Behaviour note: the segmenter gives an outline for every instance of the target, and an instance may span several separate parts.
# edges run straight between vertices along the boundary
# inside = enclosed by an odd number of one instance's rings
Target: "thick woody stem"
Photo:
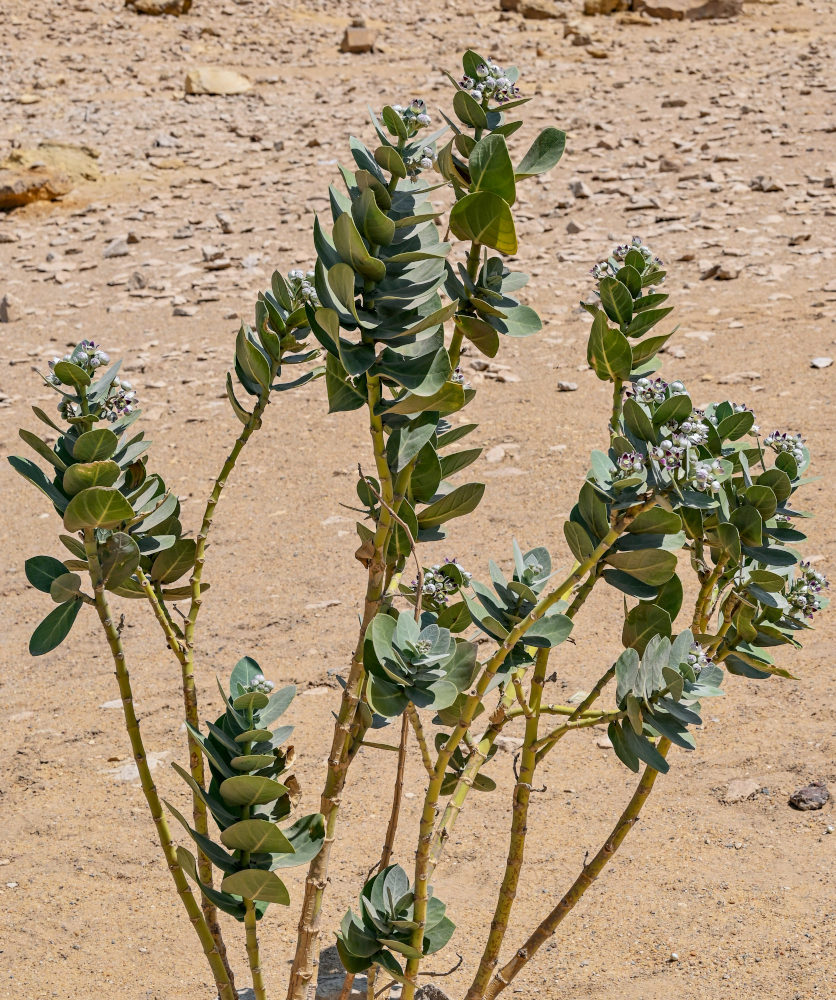
[[[381,505],[369,568],[364,610],[358,639],[342,698],[328,760],[328,768],[320,804],[325,820],[326,834],[322,850],[309,866],[297,936],[297,944],[287,992],[287,1000],[307,1000],[309,989],[315,985],[322,900],[327,883],[330,854],[335,837],[341,798],[349,764],[355,757],[366,728],[364,723],[355,717],[365,677],[363,662],[363,647],[366,630],[379,608],[383,594],[386,568],[385,555],[393,522],[390,510],[393,500],[393,484],[385,453],[385,442],[381,417],[374,411],[382,396],[379,377],[369,376],[367,380],[370,427],[377,473],[386,505]]]
[[[537,654],[527,705],[522,706],[527,716],[518,778],[514,791],[511,832],[505,870],[487,940],[476,974],[465,1000],[480,1000],[497,963],[512,911],[524,858],[528,811],[537,760],[536,748],[543,690],[550,651],[542,648]]]
[[[633,796],[604,844],[589,864],[585,865],[581,873],[566,894],[502,969],[495,973],[483,995],[478,1000],[494,1000],[512,981],[540,948],[554,933],[561,922],[582,897],[614,855],[629,832],[636,823],[640,812],[650,794],[659,771],[647,766]],[[662,737],[657,744],[658,751],[665,757],[670,748],[670,742]]]
[[[252,978],[255,1000],[266,1000],[266,993],[260,961],[259,942],[258,944],[256,915],[253,900],[244,898],[243,902],[245,906],[245,917],[244,921],[246,934],[246,949]]]
[[[84,533],[84,542],[94,594],[95,606],[112,655],[128,734],[143,793],[149,808],[166,861],[177,890],[209,963],[221,1000],[237,1000],[220,952],[178,861],[176,852],[151,773],[134,708],[130,677],[119,631],[114,621],[104,587],[94,531],[87,528]]]
[[[414,731],[421,755],[422,762],[426,771],[430,778],[434,775],[434,770],[425,733],[420,718],[414,705],[410,702],[405,711],[405,717],[412,726]]]

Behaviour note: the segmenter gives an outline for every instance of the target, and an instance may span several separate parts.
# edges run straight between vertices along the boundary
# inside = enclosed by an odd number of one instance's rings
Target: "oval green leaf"
[[[235,824],[222,831],[220,838],[222,843],[230,849],[246,851],[252,853],[272,853],[291,854],[295,853],[294,847],[287,838],[275,824],[263,819],[248,819]]]
[[[264,804],[274,801],[288,791],[285,786],[267,777],[251,775],[238,775],[224,780],[220,786],[220,793],[227,805],[249,806],[259,804]]]

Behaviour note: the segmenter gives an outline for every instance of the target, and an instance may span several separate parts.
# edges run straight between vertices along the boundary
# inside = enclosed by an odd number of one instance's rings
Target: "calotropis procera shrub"
[[[799,433],[777,430],[762,436],[751,410],[727,400],[697,409],[682,382],[657,376],[659,351],[672,334],[652,332],[669,315],[662,263],[636,237],[592,269],[588,364],[613,389],[607,428],[563,530],[570,555],[563,571],[542,544],[525,551],[513,541],[507,571],[492,562],[482,583],[456,561],[423,559],[424,546],[446,538],[449,522],[476,510],[485,485],[457,480],[481,449],[453,447],[477,428],[459,415],[475,394],[458,369],[464,347],[495,357],[505,338],[529,336],[541,327],[536,312],[515,297],[527,280],[507,262],[518,250],[514,213],[518,185],[558,163],[566,137],[555,128],[543,129],[516,165],[508,143],[522,123],[507,114],[522,107],[516,73],[468,50],[444,128],[434,132],[422,99],[373,113],[374,149],[350,139],[352,167],[341,167],[343,188],[330,187],[331,222],[314,221],[315,266],[274,277],[238,336],[226,393],[242,428],[219,473],[193,535],[181,525],[179,499],[149,467],[134,391],[100,348],[88,340],[52,363],[43,381],[57,392],[57,418],[33,406],[46,438],[22,429],[21,437],[49,467],[14,456],[12,466],[45,494],[64,524],[59,539],[70,557],[36,556],[25,563],[28,581],[56,604],[31,635],[30,653],[46,654],[66,638],[84,605],[94,608],[112,655],[131,746],[168,868],[208,960],[222,1000],[236,997],[218,912],[242,922],[256,999],[266,998],[257,931],[269,903],[290,903],[280,869],[308,864],[287,997],[310,998],[320,949],[320,923],[344,787],[360,751],[396,754],[391,813],[383,852],[335,934],[349,996],[355,975],[365,971],[367,996],[385,996],[399,982],[405,1000],[418,997],[427,959],[452,940],[455,917],[430,887],[471,789],[495,795],[496,782],[483,772],[506,725],[523,729],[509,816],[510,833],[492,920],[463,1000],[492,1000],[508,987],[600,873],[634,823],[673,747],[693,750],[702,699],[720,695],[724,671],[757,680],[790,674],[773,659],[777,646],[797,646],[823,601],[826,580],[793,547],[805,540],[795,497],[811,459]],[[294,695],[293,687],[275,691],[253,659],[243,656],[220,689],[222,712],[214,722],[200,720],[195,684],[196,630],[208,585],[203,579],[208,534],[228,475],[277,394],[322,377],[330,412],[364,409],[370,432],[370,455],[358,455],[358,559],[367,573],[361,625],[338,707],[318,813],[291,818],[301,792],[292,772],[290,727],[274,727]],[[529,802],[538,766],[570,732],[606,725],[617,759],[642,777],[607,839],[558,902],[501,963],[525,853]],[[190,847],[175,844],[147,764],[115,601],[147,602],[177,663],[186,720],[189,767],[175,766],[193,795],[189,819],[167,802]],[[545,691],[555,649],[568,638],[593,588],[606,587],[623,615],[619,656],[605,660],[580,705],[550,704]],[[426,774],[415,846],[393,861],[407,756],[413,739]],[[696,597],[686,610],[681,572],[696,575]],[[367,738],[400,720],[396,743]],[[429,199],[435,189],[445,192],[446,213]]]

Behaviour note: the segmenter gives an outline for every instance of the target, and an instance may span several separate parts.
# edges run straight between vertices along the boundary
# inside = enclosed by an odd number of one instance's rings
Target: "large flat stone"
[[[650,16],[662,19],[687,20],[694,20],[716,18],[732,18],[737,16],[741,13],[743,6],[743,0],[637,0],[633,9],[646,13]]]
[[[235,95],[247,92],[252,88],[252,83],[247,77],[233,70],[223,69],[215,67],[200,67],[188,71],[185,80],[185,90],[187,94],[196,95],[214,95],[218,96]]]

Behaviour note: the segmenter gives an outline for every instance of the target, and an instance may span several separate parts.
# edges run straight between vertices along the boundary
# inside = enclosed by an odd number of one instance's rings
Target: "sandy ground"
[[[836,354],[834,36],[830,3],[749,3],[733,23],[625,23],[613,18],[580,18],[594,53],[563,38],[563,21],[523,21],[484,0],[393,3],[377,22],[381,51],[356,57],[336,51],[348,8],[335,2],[198,1],[188,18],[146,18],[123,11],[117,0],[0,0],[3,35],[0,154],[50,138],[96,147],[103,181],[80,184],[62,203],[31,206],[0,217],[0,293],[14,298],[21,319],[0,327],[0,447],[22,454],[16,427],[35,425],[28,406],[49,400],[30,369],[86,335],[129,359],[156,465],[184,499],[184,520],[193,527],[209,484],[237,430],[222,389],[236,328],[275,267],[306,266],[311,258],[310,224],[353,134],[368,135],[365,107],[422,93],[432,107],[449,101],[441,74],[468,44],[522,67],[524,92],[536,95],[525,132],[553,122],[569,131],[567,154],[557,171],[524,191],[521,259],[534,276],[528,298],[546,320],[543,334],[502,349],[503,382],[467,372],[480,391],[467,416],[480,420],[479,443],[505,454],[475,467],[489,487],[480,509],[438,549],[482,574],[491,556],[507,564],[512,535],[566,557],[561,530],[592,449],[605,439],[605,389],[585,367],[586,318],[576,310],[590,267],[613,243],[639,232],[670,265],[668,285],[681,329],[664,369],[690,383],[697,403],[729,397],[754,407],[762,425],[806,432],[820,480],[807,489],[806,506],[818,513],[807,551],[825,566],[835,551],[826,483],[836,469],[832,419],[836,367],[813,369],[811,358]],[[526,998],[826,1000],[836,994],[833,804],[811,814],[790,810],[786,797],[813,778],[836,782],[831,614],[800,653],[785,659],[798,681],[727,681],[727,698],[707,707],[695,754],[677,756],[634,832],[606,873],[513,990]],[[23,581],[22,560],[41,551],[59,555],[56,518],[3,463],[0,531],[3,613],[0,641],[0,997],[192,1000],[210,997],[210,980],[164,870],[139,788],[115,774],[128,757],[112,673],[90,614],[80,618],[69,641],[41,661],[27,658],[27,636],[49,607]],[[199,686],[207,716],[217,714],[214,678],[248,652],[277,683],[297,682],[302,693],[291,709],[306,811],[314,810],[337,696],[333,677],[348,661],[363,583],[351,513],[356,459],[369,453],[360,415],[326,416],[321,382],[275,404],[233,477],[208,557],[211,590],[201,624]],[[538,922],[599,844],[634,783],[631,775],[585,731],[544,764],[510,949]],[[501,790],[469,804],[436,882],[460,929],[436,967],[465,961],[444,986],[457,996],[476,964],[506,844],[512,758],[501,753],[490,768]],[[131,605],[125,634],[147,748],[163,757],[155,775],[164,794],[185,803],[184,789],[166,764],[184,758],[177,676],[149,613]],[[364,750],[347,796],[324,922],[333,929],[378,852],[387,816],[392,759]],[[557,658],[553,700],[586,688],[618,649],[618,606],[598,593]],[[183,99],[184,73],[204,63],[238,69],[256,82],[248,95]],[[269,987],[282,996],[297,914],[273,907],[263,925]],[[749,777],[763,789],[753,801],[721,803],[728,781]],[[222,248],[230,268],[209,271],[202,248]],[[131,232],[127,256],[103,257],[105,246]],[[407,797],[402,832],[414,827],[421,798]],[[401,835],[396,855],[408,865],[413,846]],[[244,985],[243,944],[236,938],[232,951]],[[577,393],[558,393],[558,379],[577,382]],[[704,278],[717,264],[729,280]]]

